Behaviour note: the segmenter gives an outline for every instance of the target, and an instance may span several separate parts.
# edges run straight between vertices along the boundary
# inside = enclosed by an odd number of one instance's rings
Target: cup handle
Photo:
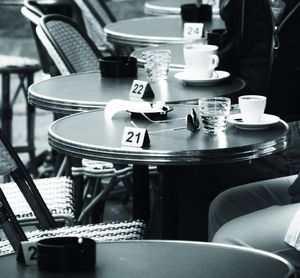
[[[217,55],[213,54],[212,56],[211,54],[211,69],[214,70],[219,64],[219,57]]]

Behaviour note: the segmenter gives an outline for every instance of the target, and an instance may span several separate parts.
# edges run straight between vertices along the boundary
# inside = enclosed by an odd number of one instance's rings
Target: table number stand
[[[149,135],[147,129],[140,128],[134,127],[125,127],[123,133],[122,140],[121,144],[124,146],[141,147],[145,147],[149,145],[150,145],[150,140]]]
[[[152,89],[150,85],[147,81],[138,80],[134,80],[130,89],[129,94],[131,97],[140,98],[153,98],[154,96],[153,90]]]

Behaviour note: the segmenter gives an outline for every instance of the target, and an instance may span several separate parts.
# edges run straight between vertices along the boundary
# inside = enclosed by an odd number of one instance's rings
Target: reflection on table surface
[[[59,120],[49,127],[49,143],[54,148],[69,155],[105,160],[121,163],[150,164],[161,165],[168,164],[202,164],[246,160],[263,156],[285,149],[287,142],[287,123],[280,121],[264,130],[242,130],[229,123],[226,132],[215,136],[205,134],[202,130],[192,133],[186,129],[185,116],[191,112],[192,106],[197,112],[199,107],[188,105],[173,105],[173,110],[167,114],[167,120],[162,120],[158,122],[149,121],[143,117],[131,117],[129,111],[120,112],[111,119],[105,117],[104,111],[98,110],[72,115]],[[150,145],[142,148],[124,146],[121,144],[123,133],[125,127],[137,127],[147,129],[150,139]]]
[[[161,15],[179,15],[181,10],[180,7],[181,5],[186,4],[198,3],[200,1],[194,0],[149,0],[151,1],[146,1],[144,5],[144,12],[149,15],[156,15],[154,16]],[[214,15],[219,13],[219,0],[216,0],[214,5],[213,6],[213,11]]]
[[[39,108],[55,112],[68,114],[80,111],[84,111],[104,107],[111,99],[116,99],[133,100],[128,94],[134,79],[147,81],[146,73],[144,69],[140,69],[137,76],[133,78],[104,78],[100,76],[100,72],[93,72],[69,75],[56,77],[33,84],[29,89],[29,102]],[[151,102],[162,101],[170,103],[187,102],[192,102],[196,104],[199,98],[203,96],[214,96],[227,95],[239,92],[245,87],[245,82],[237,78],[231,78],[213,86],[185,86],[178,80],[174,76],[178,70],[171,70],[168,76],[168,80],[164,82],[150,84],[155,96],[151,98],[143,99]]]
[[[146,46],[153,46],[166,43],[186,43],[198,40],[183,37],[183,23],[180,16],[163,16],[153,17],[149,17],[145,17],[123,20],[113,23],[107,24],[104,29],[105,32],[109,41],[116,44],[141,47]],[[205,30],[220,29],[224,28],[224,23],[218,15],[214,15],[211,22],[206,22],[204,26]]]
[[[111,278],[121,277],[126,278],[164,278],[169,277],[176,278],[180,278],[184,277],[189,278],[199,277],[206,278],[231,278],[235,277],[252,278],[261,278],[270,277],[275,278],[292,277],[294,269],[288,261],[276,255],[259,250],[218,244],[195,242],[153,241],[126,241],[122,242],[109,242],[97,244],[96,265],[95,269],[87,271],[69,272],[43,272],[38,270],[37,266],[26,266],[22,264],[17,264],[15,255],[4,256],[0,258],[0,273],[6,277],[15,278],[19,277],[26,278],[58,278],[62,277]]]

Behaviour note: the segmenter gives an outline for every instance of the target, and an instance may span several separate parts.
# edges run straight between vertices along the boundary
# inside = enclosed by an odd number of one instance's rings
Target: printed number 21
[[[32,260],[37,260],[37,248],[33,246],[30,246],[28,249],[29,253],[30,251],[30,255],[29,259]]]
[[[128,134],[128,139],[127,137],[126,142],[131,143],[133,143],[133,138],[136,137],[136,143],[138,143],[140,138],[141,133],[140,132],[135,134],[133,133],[135,132],[129,131]]]

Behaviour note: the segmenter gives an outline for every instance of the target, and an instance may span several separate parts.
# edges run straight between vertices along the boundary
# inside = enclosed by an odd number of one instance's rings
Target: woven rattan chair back
[[[24,196],[27,202],[31,208],[39,222],[40,227],[43,229],[55,228],[57,225],[55,221],[41,196],[33,180],[24,165],[0,128],[0,170],[0,174],[5,175],[9,174],[17,185]]]
[[[36,31],[35,32],[36,27],[39,23],[40,18],[45,15],[47,13],[45,9],[35,0],[25,0],[24,3],[23,7],[21,8],[21,12],[26,19],[27,19],[30,24],[33,36],[36,46],[38,55],[43,73],[46,76],[55,76],[59,74],[59,72],[57,68],[49,55],[47,51],[37,36]]]
[[[128,55],[134,50],[130,47],[125,47],[115,46],[106,40],[106,36],[103,29],[108,23],[116,22],[116,19],[104,1],[100,0],[74,0],[78,7],[81,11],[83,17],[87,32],[90,37],[96,45],[102,52],[106,52],[111,55]]]
[[[99,59],[101,55],[97,48],[86,34],[85,31],[80,28],[77,23],[66,17],[61,15],[46,15],[41,18],[40,23],[37,27],[37,32],[38,36],[43,43],[49,54],[62,74],[69,74],[79,72],[84,72],[98,70],[99,68]]]
[[[36,186],[19,157],[0,129],[0,174],[10,174],[24,196],[28,204],[31,208],[39,222],[39,225],[42,230],[36,230],[25,234],[17,219],[5,194],[5,190],[0,188],[0,223],[6,235],[8,240],[0,241],[0,256],[9,253],[11,253],[18,250],[21,241],[30,240],[36,240],[47,237],[70,236],[89,237],[97,241],[103,241],[135,239],[142,239],[145,231],[145,225],[139,221],[129,221],[114,223],[103,223],[92,225],[80,225],[69,227],[61,227],[59,228],[39,192]]]

